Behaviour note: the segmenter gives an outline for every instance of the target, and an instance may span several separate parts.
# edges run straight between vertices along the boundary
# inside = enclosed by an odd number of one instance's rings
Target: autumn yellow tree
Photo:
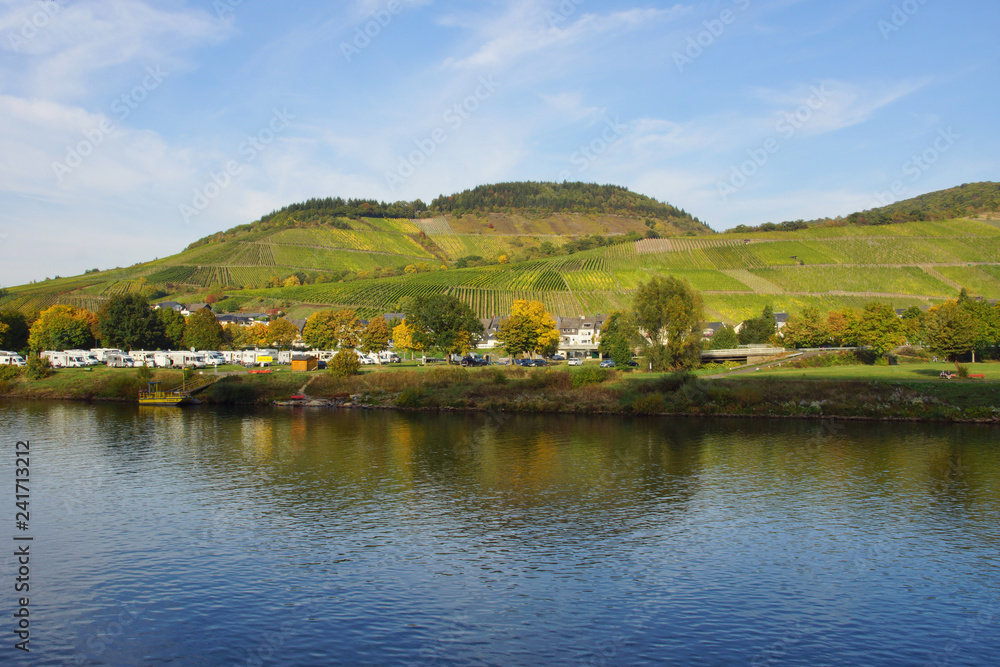
[[[309,317],[303,331],[303,340],[312,347],[319,349],[331,349],[338,347],[354,348],[358,345],[361,328],[354,310],[348,309],[318,311]]]
[[[257,322],[252,325],[244,328],[244,345],[247,347],[263,347],[267,345],[269,326],[262,322]]]
[[[405,319],[392,330],[393,344],[395,349],[411,352],[411,359],[413,352],[422,350],[423,348],[419,343],[414,340],[412,331]]]
[[[90,348],[95,341],[97,328],[97,319],[95,315],[86,310],[67,305],[55,305],[42,312],[31,327],[29,337],[29,346],[32,352],[36,353],[46,350],[62,350],[80,348]]]
[[[290,347],[300,334],[297,326],[289,320],[285,318],[277,318],[268,324],[266,338],[268,343],[277,345],[280,347]]]
[[[502,324],[497,334],[497,338],[509,355],[516,355],[526,351],[546,355],[554,353],[558,347],[559,333],[552,315],[545,311],[544,305],[538,301],[514,300],[511,314]]]

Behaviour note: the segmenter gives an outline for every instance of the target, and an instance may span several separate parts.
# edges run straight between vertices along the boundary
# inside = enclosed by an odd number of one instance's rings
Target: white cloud
[[[473,54],[463,57],[446,59],[445,65],[455,68],[507,67],[521,57],[536,52],[581,41],[598,34],[649,26],[657,22],[673,19],[688,13],[689,9],[677,5],[668,9],[633,9],[602,15],[586,13],[577,17],[575,11],[564,14],[547,3],[540,3],[530,0],[512,3],[506,15],[497,19],[490,19],[473,28],[479,33],[476,41],[483,42]]]
[[[52,99],[69,100],[93,92],[94,75],[113,67],[135,62],[181,67],[180,51],[191,46],[220,39],[231,32],[229,24],[202,10],[163,11],[139,0],[78,0],[71,3],[50,3],[61,8],[43,24],[32,31],[24,29],[25,17],[38,13],[37,2],[18,2],[0,15],[0,25],[8,27],[0,41],[0,50],[17,55],[4,57],[7,66],[0,66],[0,71],[9,88],[14,85],[25,94]]]

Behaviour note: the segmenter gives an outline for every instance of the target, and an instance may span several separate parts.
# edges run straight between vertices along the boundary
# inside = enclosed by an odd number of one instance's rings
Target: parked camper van
[[[109,354],[117,354],[121,355],[124,354],[122,350],[113,348],[92,348],[89,352],[90,355],[97,359],[98,362],[103,363],[107,363],[107,358]]]
[[[203,352],[198,352],[199,355],[203,356],[205,364],[209,366],[213,366],[217,367],[221,365],[225,365],[228,361],[226,357],[221,352],[215,351],[207,351]]]
[[[135,366],[135,362],[132,357],[119,351],[108,351],[104,356],[104,362],[108,367],[121,368],[130,368]]]
[[[145,351],[130,351],[127,355],[133,359],[133,366],[138,367],[143,366],[154,367],[155,365],[153,358],[154,353]]]
[[[83,367],[100,365],[102,362],[98,360],[97,355],[92,353],[88,350],[80,350],[66,350],[66,353],[72,357],[81,361]]]
[[[17,353],[5,351],[0,351],[0,365],[26,366],[25,360],[19,355]]]
[[[43,351],[40,356],[49,360],[50,363],[53,368],[82,368],[88,365],[82,356],[71,351]]]

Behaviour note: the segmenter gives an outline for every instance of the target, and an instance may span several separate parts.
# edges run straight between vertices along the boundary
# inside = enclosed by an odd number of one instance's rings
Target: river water
[[[467,414],[404,414],[391,412],[140,408],[136,406],[0,402],[0,429],[7,454],[0,469],[5,519],[0,663],[46,665],[310,665],[345,664],[632,665],[996,664],[1000,649],[1000,429],[976,426]],[[14,648],[18,605],[16,545],[30,544],[30,655]],[[30,526],[15,528],[15,441],[30,440]]]

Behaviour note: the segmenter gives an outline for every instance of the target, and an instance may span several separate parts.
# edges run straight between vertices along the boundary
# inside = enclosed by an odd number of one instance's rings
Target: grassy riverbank
[[[823,368],[777,368],[709,380],[688,376],[626,372],[590,367],[534,369],[497,367],[470,369],[448,366],[367,368],[361,375],[337,379],[324,372],[303,373],[280,369],[270,375],[251,375],[236,368],[198,396],[208,404],[265,404],[289,398],[307,384],[306,394],[318,398],[352,398],[355,404],[378,408],[488,410],[511,412],[722,415],[760,417],[825,417],[930,420],[984,420],[1000,423],[1000,364],[976,364],[971,372],[985,375],[985,379],[945,380],[938,378],[943,364],[911,364],[899,366],[842,366]],[[64,369],[43,380],[32,381],[22,378],[0,382],[0,395],[12,398],[132,401],[143,384],[136,370],[99,368],[89,369]],[[167,387],[181,385],[180,371],[156,371],[153,377]]]

